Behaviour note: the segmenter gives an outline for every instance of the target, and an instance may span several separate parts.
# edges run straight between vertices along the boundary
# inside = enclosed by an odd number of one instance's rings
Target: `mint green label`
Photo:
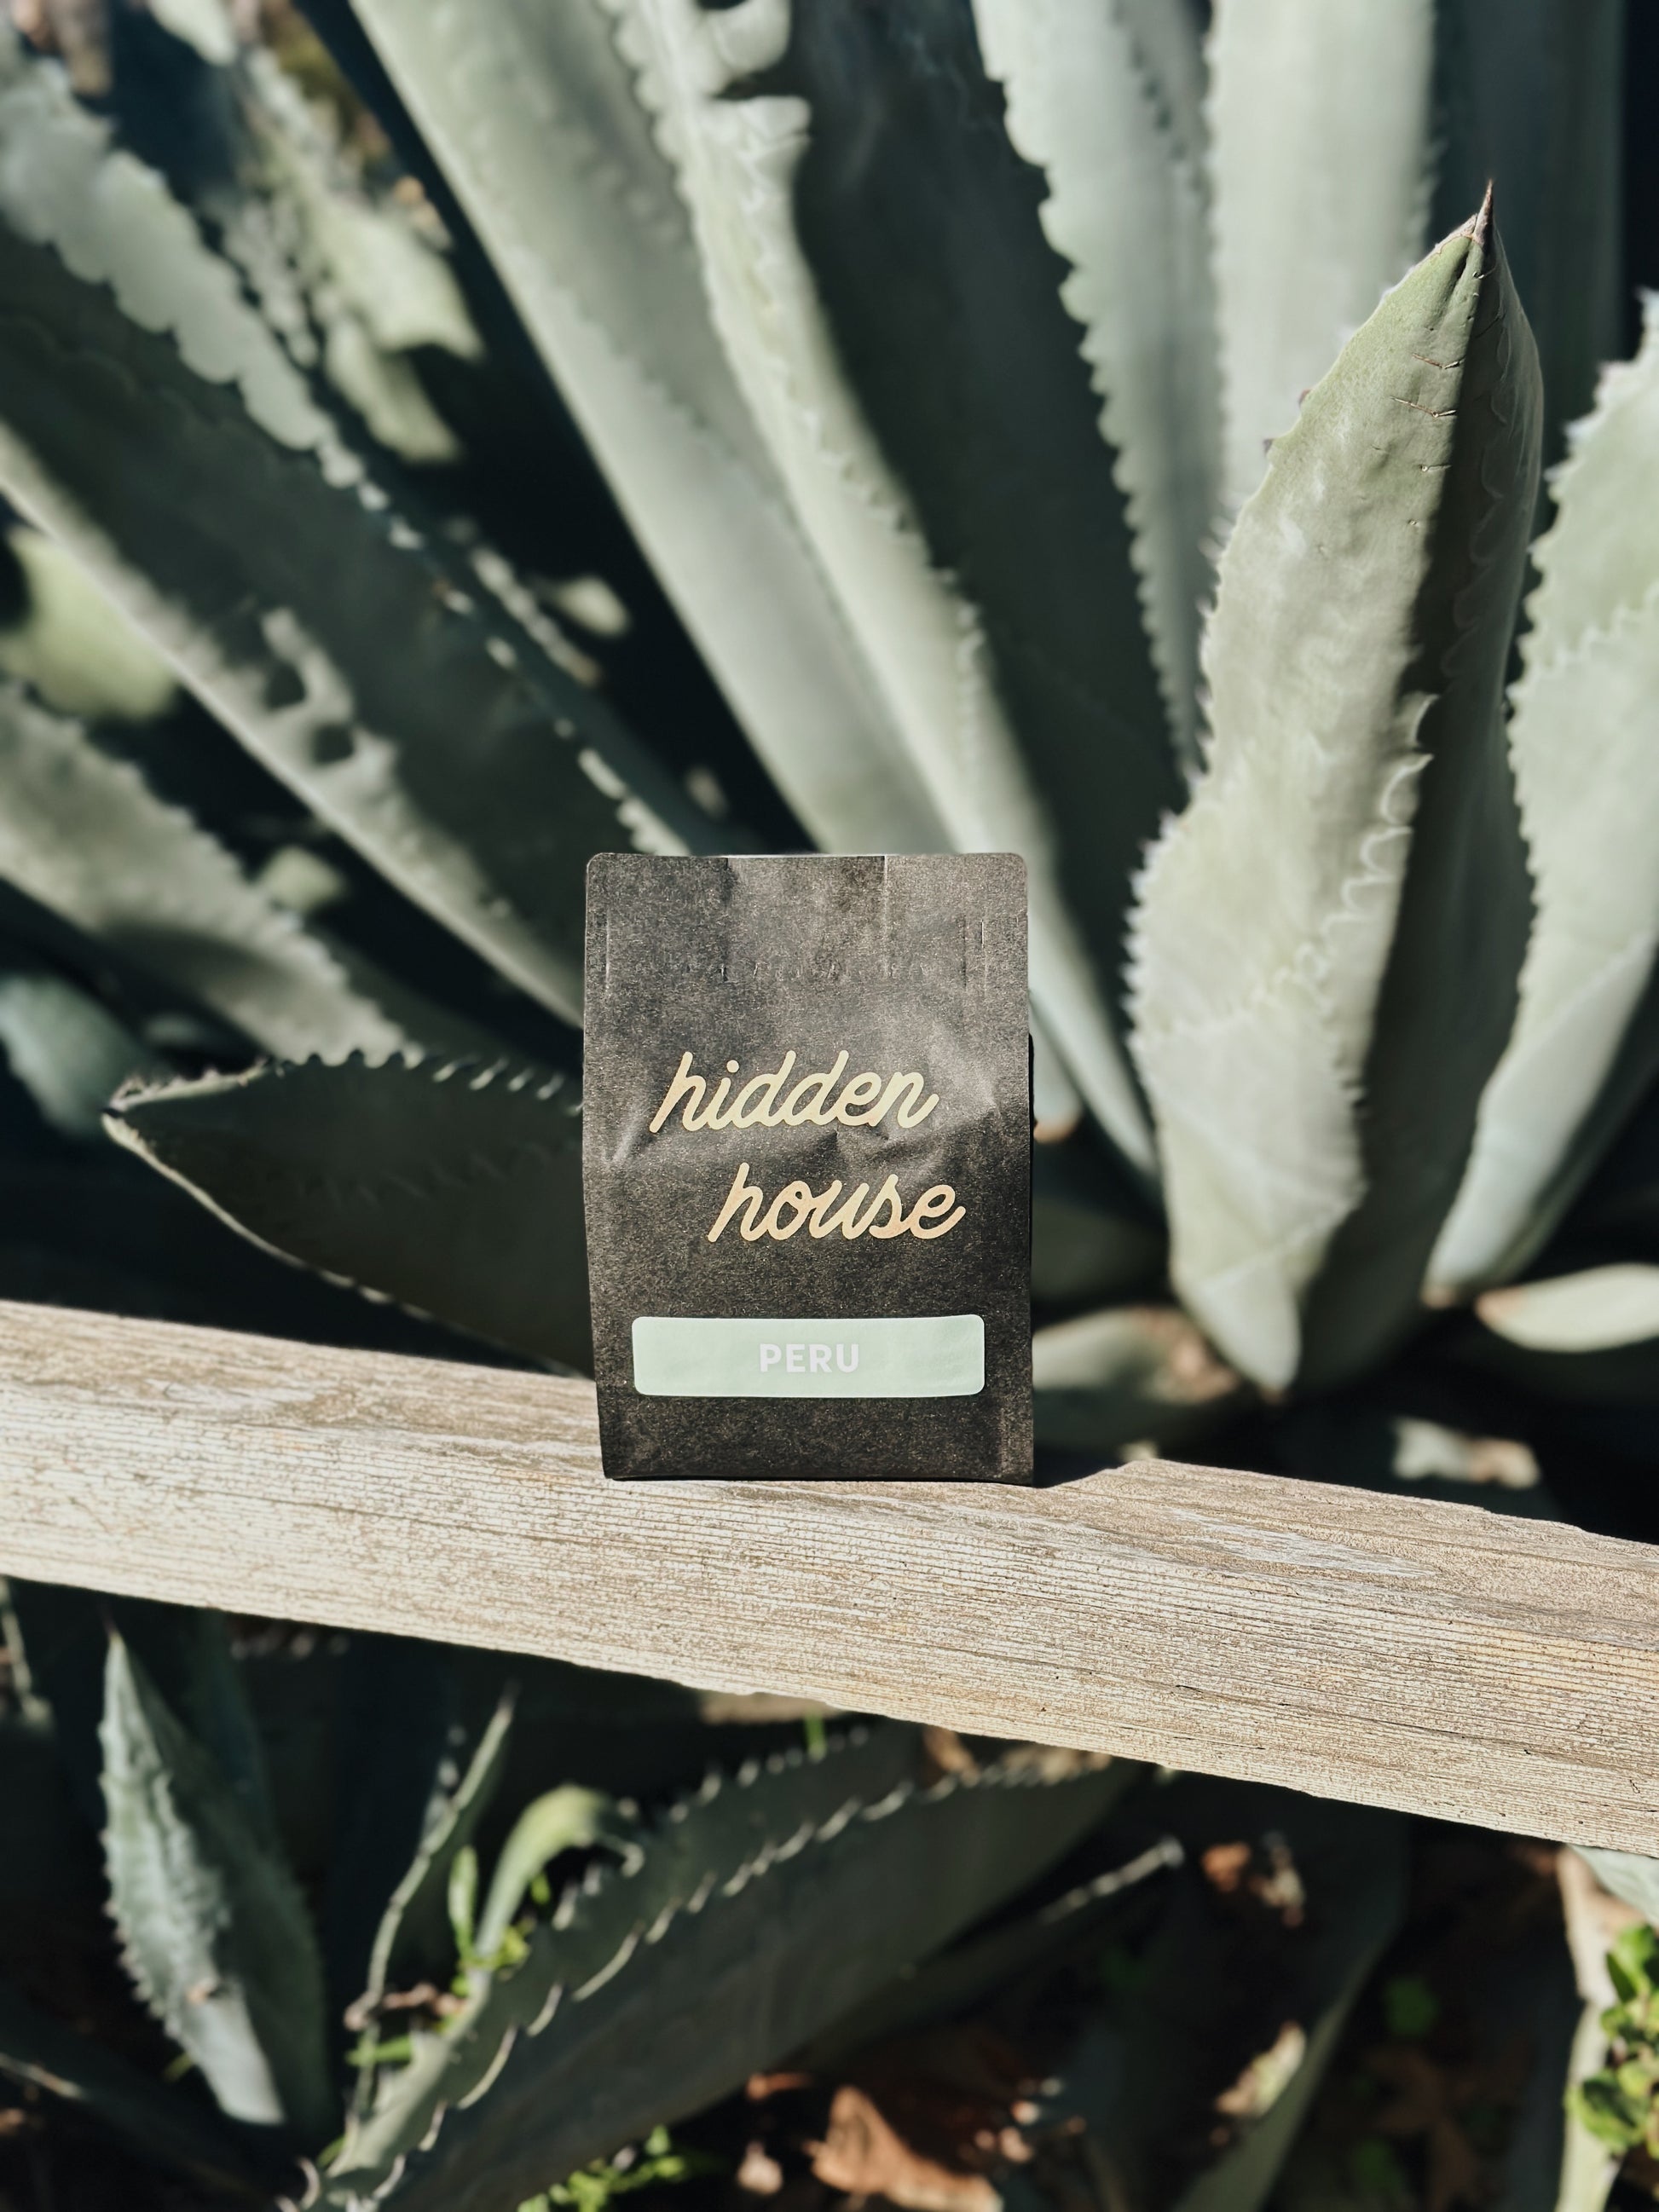
[[[635,1387],[642,1395],[794,1398],[898,1398],[973,1395],[984,1388],[984,1324],[979,1315],[824,1320],[641,1316],[631,1325]]]

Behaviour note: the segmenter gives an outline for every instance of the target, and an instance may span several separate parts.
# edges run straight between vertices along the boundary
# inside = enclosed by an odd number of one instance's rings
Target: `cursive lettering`
[[[926,1241],[947,1234],[964,1218],[966,1209],[957,1204],[954,1188],[945,1184],[932,1186],[907,1212],[895,1176],[888,1175],[866,1209],[862,1211],[869,1187],[860,1182],[841,1206],[835,1205],[843,1187],[837,1179],[817,1194],[799,1180],[785,1185],[768,1205],[763,1190],[750,1180],[749,1163],[741,1163],[706,1241],[715,1243],[735,1219],[743,1241],[789,1241],[805,1223],[812,1237],[823,1237],[838,1229],[844,1240],[854,1241],[866,1235],[881,1241],[908,1234]]]
[[[890,1114],[896,1126],[908,1130],[926,1120],[939,1103],[938,1093],[927,1091],[921,1073],[902,1071],[885,1079],[873,1070],[863,1071],[842,1082],[850,1055],[841,1050],[830,1069],[802,1075],[784,1096],[783,1088],[794,1070],[798,1054],[793,1048],[784,1054],[780,1066],[747,1079],[732,1096],[731,1079],[741,1073],[738,1061],[728,1060],[726,1073],[710,1093],[706,1078],[694,1073],[694,1054],[685,1051],[647,1127],[653,1134],[659,1133],[677,1114],[686,1129],[817,1125],[875,1127]]]

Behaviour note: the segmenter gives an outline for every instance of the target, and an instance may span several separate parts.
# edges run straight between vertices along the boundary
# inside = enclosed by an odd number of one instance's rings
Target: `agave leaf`
[[[0,481],[19,506],[63,540],[248,749],[399,887],[546,1006],[580,1018],[583,868],[591,852],[618,844],[672,851],[720,842],[713,823],[637,750],[607,707],[556,664],[502,606],[482,607],[436,549],[405,522],[343,447],[281,346],[154,174],[108,147],[105,131],[7,35],[0,59]]]
[[[256,889],[232,854],[182,811],[155,797],[137,769],[100,750],[80,725],[39,706],[14,684],[0,684],[0,873],[48,908],[218,1014],[266,1048],[292,1057],[342,1058],[357,1049],[382,1058],[409,1042],[403,1028],[353,986],[339,963],[296,920]]]
[[[0,1983],[0,2073],[28,2091],[56,2099],[119,2136],[147,2160],[234,2201],[270,2204],[270,2178],[229,2126],[210,2110],[168,2089],[110,2050],[34,2008],[16,1990]]]
[[[104,1703],[110,1631],[118,1635],[166,1702],[211,1755],[255,1827],[268,1829],[271,1812],[263,1752],[232,1653],[224,1618],[217,1612],[136,1598],[118,1597],[13,1577],[9,1583],[9,1607],[32,1692],[49,1714],[58,1757],[92,1828],[102,1826],[105,1811],[98,1734]]]
[[[0,1048],[12,1073],[30,1094],[47,1125],[75,1140],[97,1139],[101,1133],[101,1116],[114,1091],[132,1077],[160,1078],[168,1072],[128,1030],[95,1000],[64,978],[45,972],[15,971],[0,974]]]
[[[1637,1854],[1582,1845],[1574,1847],[1590,1867],[1602,1887],[1635,1908],[1650,1924],[1659,1927],[1659,1860]]]
[[[535,1357],[583,1367],[591,1360],[581,1188],[579,1103],[567,1079],[539,1070],[484,1067],[430,1058],[414,1063],[277,1066],[128,1094],[108,1117],[109,1133],[258,1243],[328,1275]]]
[[[415,1638],[357,1634],[333,1663],[326,1749],[319,1756],[327,1801],[307,1863],[322,1881],[320,1921],[331,2011],[354,2033],[361,2024],[376,1942],[389,1919],[397,1924],[400,1987],[446,1973],[453,1955],[440,1894],[434,1916],[422,1893],[411,1918],[401,1913],[395,1900],[427,1835],[441,1826],[477,1740],[489,1724],[465,1692],[459,1656],[451,1648]]]
[[[1516,1343],[1470,1318],[1466,1333],[1450,1336],[1446,1349],[1455,1364],[1496,1379],[1506,1390],[1567,1408],[1566,1437],[1577,1433],[1580,1456],[1586,1443],[1646,1465],[1652,1457],[1651,1409],[1659,1408],[1659,1342],[1650,1337],[1601,1349],[1574,1351],[1544,1350]],[[1620,1422],[1613,1409],[1639,1409],[1639,1415]]]
[[[454,1334],[295,1268],[273,1264],[270,1255],[234,1234],[184,1192],[104,1145],[51,1158],[0,1152],[0,1297],[106,1314],[112,1313],[428,1357],[456,1357]],[[0,1109],[15,1117],[19,1109],[9,1076],[0,1067]]]
[[[364,1994],[358,2009],[367,2018],[407,1971],[428,1965],[437,1947],[434,1937],[445,1924],[444,1908],[451,1869],[459,1851],[471,1846],[476,1828],[497,1792],[504,1769],[513,1717],[513,1698],[501,1698],[456,1787],[441,1796],[433,1809],[411,1863],[387,1903],[374,1940]]]
[[[1084,1116],[1084,1104],[1059,1054],[1039,1021],[1031,1018],[1031,1090],[1034,1138],[1038,1145],[1057,1144],[1077,1130]]]
[[[1595,1267],[1574,1274],[1538,1280],[1487,1292],[1477,1301],[1476,1312],[1486,1327],[1511,1343],[1530,1350],[1550,1352],[1585,1352],[1659,1340],[1659,1267],[1626,1262]]]
[[[177,696],[179,684],[171,667],[97,589],[82,568],[63,548],[40,532],[20,524],[3,533],[23,591],[18,617],[0,629],[0,671],[33,689],[49,707],[62,714],[144,722],[165,712]]]
[[[1659,1095],[1650,1090],[1595,1169],[1568,1214],[1561,1232],[1564,1242],[1604,1244],[1610,1241],[1622,1250],[1659,1256]]]
[[[1370,1969],[1400,1922],[1406,1904],[1407,1826],[1398,1816],[1264,1789],[1183,1778],[1158,1808],[1194,1863],[1172,1877],[1132,1988],[1108,2000],[1061,2073],[1063,2102],[1082,2118],[1121,2203],[1169,2202],[1173,2175],[1190,2172],[1202,2153],[1192,2140],[1191,2013],[1195,1994],[1224,1986],[1227,1957],[1212,1895],[1197,1864],[1208,1844],[1221,1838],[1274,1838],[1288,1846],[1309,1899],[1308,1924],[1288,1941],[1270,2014],[1260,2022],[1266,2045],[1284,2023],[1304,2032],[1299,2059],[1267,2110],[1243,2123],[1242,2136],[1176,2197],[1176,2212],[1253,2212],[1266,2201]],[[1153,2195],[1152,2175],[1163,2176],[1167,2194]]]
[[[1008,134],[1018,152],[1043,172],[1051,190],[1042,212],[1044,234],[1073,266],[1061,298],[1085,333],[1083,349],[1102,404],[1100,421],[1126,502],[1142,610],[1176,748],[1188,766],[1196,769],[1199,607],[1212,585],[1205,547],[1216,507],[1219,395],[1200,114],[1182,63],[1197,61],[1183,0],[975,0],[975,17],[988,70],[1006,88]]]
[[[1547,408],[1547,459],[1553,459],[1563,427],[1589,408],[1601,364],[1620,350],[1625,277],[1621,247],[1626,0],[1439,0],[1444,118],[1438,151],[1435,208],[1449,222],[1492,180],[1504,209],[1504,234],[1515,280],[1538,343]]]
[[[1221,484],[1224,511],[1235,513],[1262,478],[1264,446],[1293,424],[1300,395],[1326,374],[1347,337],[1372,313],[1380,295],[1401,278],[1423,246],[1431,179],[1436,0],[1352,0],[1310,10],[1297,0],[1228,0],[1214,12],[1209,46],[1209,118],[1222,399]]]
[[[479,1871],[477,1850],[470,1845],[463,1846],[451,1859],[446,1893],[447,1911],[457,1953],[464,1962],[471,1964],[473,1959]]]
[[[1487,210],[1419,264],[1351,341],[1273,451],[1267,479],[1242,513],[1225,555],[1206,654],[1215,739],[1207,778],[1148,863],[1139,925],[1134,980],[1139,1063],[1158,1117],[1177,1289],[1224,1356],[1260,1382],[1334,1380],[1370,1361],[1410,1323],[1426,1257],[1462,1171],[1480,1094],[1508,1036],[1529,913],[1527,878],[1501,725],[1502,684],[1537,475],[1536,362]]]
[[[1274,1423],[1273,1464],[1276,1471],[1305,1480],[1328,1481],[1401,1496],[1416,1494],[1443,1503],[1479,1504],[1487,1510],[1540,1519],[1563,1518],[1559,1504],[1541,1480],[1539,1459],[1530,1445],[1513,1437],[1477,1434],[1415,1415],[1400,1414],[1363,1401],[1339,1398],[1315,1401],[1290,1409]]]
[[[482,1959],[493,1959],[522,1907],[532,1881],[563,1851],[590,1849],[601,1839],[612,1802],[602,1793],[566,1784],[541,1796],[524,1809],[509,1832],[495,1867],[477,1928],[476,1949]]]
[[[797,2053],[795,2063],[806,2071],[823,2074],[873,2042],[889,2040],[961,2015],[992,1993],[1066,1957],[1073,1958],[1120,1900],[1158,1875],[1183,1863],[1184,1848],[1174,1836],[1164,1835],[1123,1863],[1113,1865],[1030,1911],[953,1946],[874,1996]]]
[[[1131,1161],[1150,1166],[1146,1121],[1097,978],[1115,977],[1127,876],[1159,815],[1180,793],[1135,601],[1127,531],[1071,324],[1057,298],[1064,270],[1040,236],[1037,181],[1006,148],[975,55],[955,17],[933,15],[925,64],[880,14],[836,6],[793,11],[767,0],[708,13],[693,0],[607,0],[690,205],[716,326],[804,528],[867,653],[895,726],[957,848],[1020,850],[1030,871],[1031,996],[1089,1106]],[[928,357],[948,391],[895,375],[904,317],[926,316],[939,341]],[[1034,497],[1055,508],[1055,545],[1082,550],[1063,566],[1018,557]],[[974,247],[953,266],[941,260],[940,225]],[[1037,796],[1036,774],[1066,794],[1050,818]],[[883,448],[905,439],[907,480]],[[866,286],[869,240],[889,248]],[[1032,474],[1034,450],[1066,465]],[[979,397],[985,367],[1000,408]],[[810,263],[796,211],[813,233]]]
[[[1040,1143],[1033,1148],[1031,1292],[1036,1304],[1052,1310],[1099,1304],[1153,1285],[1163,1273],[1165,1237],[1145,1204],[1098,1152],[1080,1139],[1071,1142]]]
[[[713,329],[686,211],[671,167],[655,143],[599,0],[568,0],[552,9],[529,0],[362,0],[357,13],[499,271],[639,538],[756,747],[802,822],[828,850],[940,849],[948,842],[937,813],[891,734],[879,693],[800,532]]]
[[[790,14],[788,42],[775,67],[730,88],[729,99],[801,97],[811,125],[791,181],[793,227],[854,404],[914,516],[927,559],[982,628],[988,690],[1005,718],[1052,843],[1056,878],[1110,1002],[1115,1001],[1129,879],[1162,811],[1182,797],[1139,602],[1133,521],[1080,355],[1090,349],[1066,261],[1043,237],[1044,215],[1082,218],[1079,198],[1056,194],[1010,144],[1000,91],[988,80],[960,0],[920,0],[901,16],[845,0]],[[970,750],[948,773],[950,799],[978,771]]]
[[[108,1821],[105,1847],[112,1904],[126,1962],[141,1994],[171,2036],[199,2065],[222,2110],[235,2119],[293,2129],[305,2142],[319,2144],[331,2133],[337,2108],[327,2072],[322,1968],[306,1907],[289,1869],[255,1826],[216,1765],[179,1723],[118,1636],[111,1641],[101,1732]]]
[[[1043,1445],[1129,1456],[1183,1444],[1241,1409],[1248,1394],[1242,1378],[1216,1357],[1188,1317],[1175,1307],[1125,1306],[1078,1316],[1036,1331],[1032,1346],[1036,1433]]]
[[[320,365],[329,381],[354,407],[374,437],[406,461],[426,465],[460,459],[460,444],[428,397],[408,356],[416,348],[434,348],[465,361],[477,360],[483,348],[447,258],[394,201],[374,198],[349,173],[325,107],[309,101],[270,53],[254,46],[239,56],[232,82],[245,140],[241,168],[258,190],[207,193],[203,211],[216,222],[226,252],[245,270],[265,310],[301,367]]]
[[[1115,0],[1177,160],[1200,168],[1206,167],[1207,124],[1205,113],[1206,73],[1201,26],[1209,13],[1200,0]]]
[[[533,1929],[524,1963],[501,1976],[476,1973],[467,2006],[441,2036],[422,2037],[410,2066],[387,2077],[373,2116],[351,2130],[325,2182],[325,2204],[363,2206],[376,2192],[415,2211],[491,2212],[659,2122],[671,2122],[733,2088],[1057,1860],[1105,1814],[1130,1778],[1116,1768],[1049,1784],[1019,1765],[918,1789],[913,1731],[888,1728],[811,1759],[796,1753],[682,1802],[621,1870],[594,1872],[555,1918]]]
[[[748,1861],[792,1835],[801,1821],[820,1820],[908,1786],[915,1771],[919,1747],[914,1730],[887,1724],[866,1735],[834,1740],[817,1758],[747,1761],[733,1780],[710,1770],[700,1790],[678,1799],[617,1875],[596,1871],[562,1902],[552,1928],[532,1931],[529,1956],[516,1970],[471,1969],[465,2039],[422,2036],[409,2066],[382,2072],[367,2106],[361,2100],[335,2164],[347,2175],[365,2172],[377,2164],[393,2170],[406,2142],[418,2141],[439,2113],[485,2078],[502,2033],[537,2017],[551,1992],[556,2010],[567,1984],[580,1987],[623,1943],[636,1943],[640,1931],[684,1907],[694,1896],[735,1877]],[[557,1962],[549,1960],[549,1945],[574,1928],[580,1932]],[[459,1851],[445,1855],[450,1877]]]
[[[1528,600],[1522,677],[1513,690],[1510,740],[1537,904],[1514,1033],[1482,1100],[1469,1168],[1431,1261],[1431,1285],[1451,1294],[1501,1279],[1532,1258],[1577,1194],[1604,1145],[1659,1070],[1659,1026],[1644,1009],[1659,951],[1659,880],[1650,860],[1659,833],[1659,301],[1649,301],[1645,340],[1637,361],[1607,372],[1594,414],[1572,432],[1571,457],[1553,474],[1556,519],[1534,554],[1542,580]]]

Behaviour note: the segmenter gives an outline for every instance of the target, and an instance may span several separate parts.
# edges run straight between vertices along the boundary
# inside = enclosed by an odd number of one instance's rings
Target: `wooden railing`
[[[1659,1549],[1463,1507],[1243,1474],[1147,1462],[1035,1491],[936,1484],[608,1483],[600,1471],[591,1389],[550,1378],[27,1306],[0,1304],[0,1571],[261,1613],[533,1652],[720,1688],[805,1693],[838,1706],[1126,1754],[1546,1836],[1659,1854]]]

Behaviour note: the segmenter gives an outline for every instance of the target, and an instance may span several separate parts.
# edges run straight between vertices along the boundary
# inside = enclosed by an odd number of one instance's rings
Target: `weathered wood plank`
[[[556,1380],[16,1305],[0,1305],[0,1570],[126,1592],[541,1653],[723,1688],[805,1692],[838,1705],[1121,1753],[1522,1831],[1659,1854],[1659,1550],[1480,1510],[1153,1462],[1038,1492],[950,1485],[606,1484],[599,1465],[591,1389]]]

